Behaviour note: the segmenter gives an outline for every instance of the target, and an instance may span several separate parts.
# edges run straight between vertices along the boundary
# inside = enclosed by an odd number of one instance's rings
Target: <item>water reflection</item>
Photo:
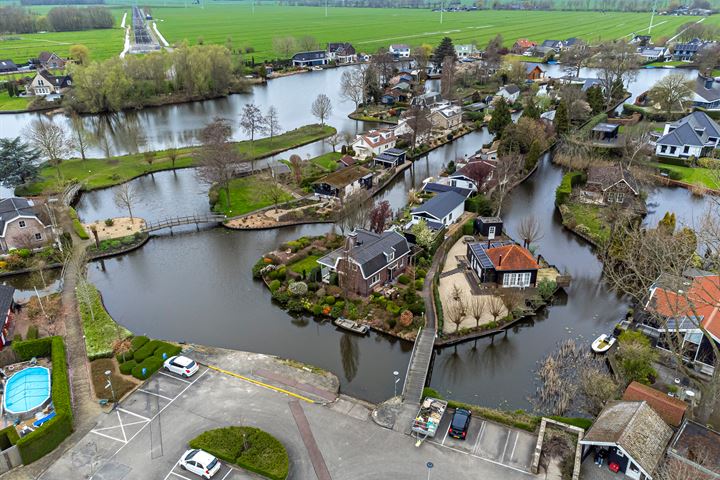
[[[346,381],[351,382],[357,374],[359,362],[358,338],[352,334],[344,333],[340,339],[340,352],[342,361],[343,371]]]

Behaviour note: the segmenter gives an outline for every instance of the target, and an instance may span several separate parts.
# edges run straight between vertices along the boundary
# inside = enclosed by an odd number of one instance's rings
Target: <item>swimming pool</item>
[[[5,387],[5,393],[3,399],[3,406],[5,411],[10,414],[18,415],[33,412],[44,406],[50,397],[50,372],[47,368],[39,366],[35,366],[20,371],[12,375],[7,381]]]

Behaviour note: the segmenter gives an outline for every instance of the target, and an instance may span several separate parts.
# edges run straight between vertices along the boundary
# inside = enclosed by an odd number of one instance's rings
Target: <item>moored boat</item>
[[[592,350],[596,353],[604,353],[608,351],[612,347],[616,341],[616,338],[611,335],[603,334],[593,341],[591,346]]]
[[[334,323],[337,327],[356,333],[364,335],[369,332],[369,326],[365,325],[361,325],[354,321],[346,318],[341,318],[336,319]]]

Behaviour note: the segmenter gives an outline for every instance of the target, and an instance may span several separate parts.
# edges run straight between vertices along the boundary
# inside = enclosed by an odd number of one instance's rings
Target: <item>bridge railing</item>
[[[197,224],[204,223],[216,223],[226,220],[226,215],[201,215],[203,216],[194,215],[192,216],[176,217],[164,219],[151,223],[147,223],[141,231],[148,232],[165,228],[170,228],[176,226]]]
[[[401,397],[404,402],[408,381],[408,379],[416,350],[422,333],[423,327],[419,327],[413,347],[406,371]]]

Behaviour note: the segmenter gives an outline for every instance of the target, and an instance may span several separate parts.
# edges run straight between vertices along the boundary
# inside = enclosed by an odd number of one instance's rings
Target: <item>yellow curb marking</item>
[[[253,384],[273,390],[277,392],[283,393],[307,402],[310,403],[315,403],[314,401],[308,398],[284,389],[255,380],[232,372],[221,369],[217,367],[211,365],[207,365],[207,367],[216,371],[235,377]]]

